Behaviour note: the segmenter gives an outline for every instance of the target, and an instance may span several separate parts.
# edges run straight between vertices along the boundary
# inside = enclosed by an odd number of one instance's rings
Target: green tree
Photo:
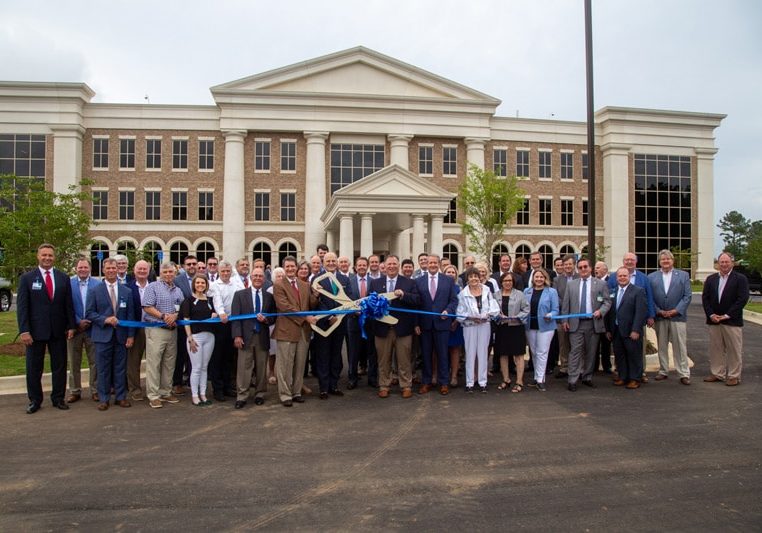
[[[723,238],[725,244],[724,249],[739,259],[743,258],[746,248],[748,236],[751,229],[751,221],[743,216],[742,214],[736,211],[730,211],[722,218],[717,226],[721,230],[720,234]]]
[[[674,256],[674,267],[678,269],[685,270],[692,276],[692,267],[698,257],[698,252],[693,252],[690,248],[684,249],[674,245],[670,250]]]
[[[762,220],[752,222],[745,256],[750,268],[758,272],[762,272]]]
[[[89,231],[92,224],[91,217],[81,208],[81,202],[93,200],[91,196],[76,186],[70,187],[69,192],[63,194],[45,190],[43,181],[35,178],[21,178],[10,175],[0,176],[0,241],[3,251],[3,258],[0,264],[0,276],[8,279],[15,286],[19,275],[37,263],[36,252],[38,245],[45,242],[53,244],[56,248],[56,266],[65,271],[70,270],[74,265],[77,258],[90,244]],[[86,181],[81,185],[89,185]]]
[[[471,164],[467,175],[459,189],[458,203],[464,215],[464,220],[460,224],[464,233],[469,239],[469,247],[472,252],[482,258],[489,258],[494,245],[501,240],[509,220],[513,219],[516,213],[524,207],[524,192],[517,184],[517,178],[513,176],[504,177],[496,176],[493,171],[484,170],[475,165]]]

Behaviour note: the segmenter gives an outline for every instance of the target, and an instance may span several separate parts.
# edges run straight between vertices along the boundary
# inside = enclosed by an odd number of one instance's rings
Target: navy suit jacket
[[[721,300],[718,295],[720,274],[716,273],[708,276],[705,282],[702,295],[702,301],[707,319],[706,324],[714,324],[709,318],[712,314],[721,315],[727,314],[730,318],[720,323],[737,327],[743,326],[743,309],[749,298],[748,277],[731,269]]]
[[[237,290],[234,294],[231,306],[231,315],[254,314],[254,297],[253,299],[251,288]],[[235,320],[230,322],[231,326],[231,334],[233,338],[241,336],[246,346],[251,338],[255,333],[256,319]],[[268,317],[265,323],[259,322],[260,328],[258,335],[258,339],[259,347],[264,350],[269,350],[270,346],[270,340],[269,325],[275,324],[275,317]],[[260,289],[261,307],[260,313],[276,313],[276,308],[274,299],[272,294],[268,292],[264,286]]]
[[[684,270],[673,269],[669,290],[665,295],[662,270],[658,270],[647,275],[651,286],[656,311],[668,311],[674,309],[678,310],[678,314],[668,320],[684,322],[687,322],[687,310],[692,298],[692,291],[689,276]],[[664,320],[664,318],[657,316],[655,320]]]
[[[124,344],[128,337],[134,337],[134,328],[115,327],[105,324],[105,320],[115,314],[112,305],[107,283],[102,281],[92,292],[92,297],[88,296],[86,318],[92,322],[92,331],[91,335],[93,342],[109,343],[116,336],[117,343]],[[135,312],[133,296],[131,289],[125,285],[117,283],[117,308],[116,317],[119,321],[135,319]]]
[[[75,320],[77,326],[85,318],[86,308],[86,302],[82,301],[79,285],[79,280],[78,276],[73,276],[71,279],[72,297]],[[99,280],[89,277],[87,281],[87,299],[92,298],[93,290],[95,287],[101,283]],[[89,328],[85,331],[89,337],[91,333]]]
[[[646,296],[648,311],[648,318],[655,318],[655,307],[651,284],[647,275],[639,270],[636,270],[634,279],[630,283],[644,289]],[[618,283],[614,272],[614,275],[609,277],[608,284],[612,293],[618,290]]]
[[[417,323],[417,315],[412,313],[392,311],[388,314],[397,318],[398,322],[395,326],[374,320],[372,326],[374,336],[386,337],[390,329],[393,327],[397,336],[399,337],[411,335]],[[403,291],[403,297],[395,299],[390,301],[390,306],[394,307],[410,309],[416,309],[419,307],[420,299],[415,281],[398,274],[395,284],[395,289],[399,289]],[[372,279],[369,288],[369,292],[383,293],[387,292],[387,279],[385,275],[373,280]]]
[[[65,338],[67,331],[76,329],[70,280],[67,275],[56,269],[51,270],[55,287],[53,301],[47,295],[44,281],[40,269],[36,267],[31,271],[20,276],[17,297],[17,318],[20,333],[29,332],[34,341],[47,341],[53,339]]]
[[[318,298],[318,310],[331,310],[342,305],[324,295],[320,294]],[[342,287],[346,295],[350,298],[354,299],[353,294],[349,287],[349,278],[337,270],[334,273],[337,280]],[[326,329],[331,326],[329,323],[331,316],[327,316],[320,319],[317,324],[320,328]],[[330,293],[332,293],[331,279],[323,279],[319,284],[323,289]],[[345,327],[345,321],[344,321],[336,328],[339,330]]]
[[[184,298],[188,298],[192,296],[192,289],[191,285],[192,279],[187,275],[188,274],[184,272],[175,277],[174,284],[179,287],[183,294]]]
[[[621,303],[617,309],[617,302],[619,286],[612,293],[611,299],[612,303],[610,311],[606,314],[607,324],[607,331],[612,333],[617,329],[621,337],[628,337],[632,331],[636,331],[642,335],[645,324],[648,317],[648,311],[646,293],[643,288],[635,285],[629,284],[626,289]]]
[[[457,289],[454,282],[451,278],[440,273],[437,274],[437,291],[432,301],[429,290],[429,273],[415,280],[420,299],[420,309],[427,312],[441,313],[446,310],[448,314],[455,315],[457,308]],[[443,320],[437,317],[422,314],[418,316],[418,325],[424,330],[436,329],[437,330],[450,330],[452,319]]]
[[[360,299],[359,276],[353,273],[348,276],[349,280],[349,291],[352,293],[347,292],[347,296],[355,300]],[[359,332],[359,317],[353,314],[347,316],[345,320],[347,323],[347,327],[348,331]],[[366,274],[365,278],[366,280],[366,296],[371,293],[370,286],[371,278]],[[366,331],[370,331],[370,330],[366,324]]]

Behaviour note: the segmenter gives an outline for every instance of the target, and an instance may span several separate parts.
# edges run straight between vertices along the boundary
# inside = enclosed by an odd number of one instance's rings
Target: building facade
[[[498,99],[365,48],[359,47],[210,88],[216,105],[133,105],[90,102],[95,94],[86,84],[0,82],[0,173],[44,179],[48,188],[62,193],[84,178],[92,182],[93,203],[82,206],[93,213],[93,254],[130,249],[151,250],[157,259],[180,259],[189,252],[234,260],[242,256],[259,257],[274,265],[286,254],[309,257],[320,242],[346,256],[393,253],[407,258],[425,250],[446,255],[460,265],[469,248],[460,229],[457,190],[470,164],[519,177],[526,194],[525,206],[511,223],[496,250],[522,256],[538,249],[547,261],[565,252],[580,253],[587,245],[588,196],[586,130],[585,123],[495,116]],[[713,271],[713,189],[714,131],[725,115],[604,106],[596,114],[596,227],[610,264],[617,265],[625,251],[636,250],[645,269],[658,268],[657,252],[664,247],[698,251],[693,273],[701,280]]]

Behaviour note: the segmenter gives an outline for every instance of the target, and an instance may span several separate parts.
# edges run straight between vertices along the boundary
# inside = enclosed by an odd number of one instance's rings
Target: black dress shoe
[[[237,394],[234,390],[230,389],[229,389],[224,391],[224,396],[233,398],[237,397]]]
[[[255,397],[254,401],[255,405],[263,405],[264,403],[264,398],[260,397]]]
[[[596,387],[592,381],[593,380],[584,380],[583,379],[582,384],[591,388],[596,388]]]
[[[40,403],[32,402],[30,403],[29,403],[27,408],[26,411],[27,414],[33,414],[37,412],[41,407]]]
[[[70,408],[68,404],[63,400],[53,403],[53,406],[61,410],[69,410]]]
[[[338,389],[334,389],[329,391],[329,394],[340,397],[344,396],[344,393]]]
[[[247,402],[245,401],[236,401],[234,407],[236,409],[241,409],[245,406]]]
[[[292,407],[293,403],[292,404],[292,400],[285,400],[281,402],[284,407]]]
[[[293,402],[298,403],[305,403],[305,399],[300,395],[298,396],[294,396],[292,399]]]
[[[576,392],[577,390],[577,384],[570,384],[572,383],[568,384],[568,390],[572,392]]]
[[[319,394],[319,398],[322,400],[326,400],[328,397],[328,393],[326,392],[320,392]]]
[[[349,390],[352,390],[356,388],[357,386],[357,382],[349,382],[347,386],[348,391]]]

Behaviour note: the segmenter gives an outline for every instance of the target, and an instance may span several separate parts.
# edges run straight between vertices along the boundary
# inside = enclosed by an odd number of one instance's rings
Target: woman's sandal
[[[523,385],[521,384],[515,384],[511,391],[513,393],[518,393],[522,392],[523,388]]]
[[[511,384],[512,383],[503,381],[497,388],[499,390],[505,390],[509,388]]]

